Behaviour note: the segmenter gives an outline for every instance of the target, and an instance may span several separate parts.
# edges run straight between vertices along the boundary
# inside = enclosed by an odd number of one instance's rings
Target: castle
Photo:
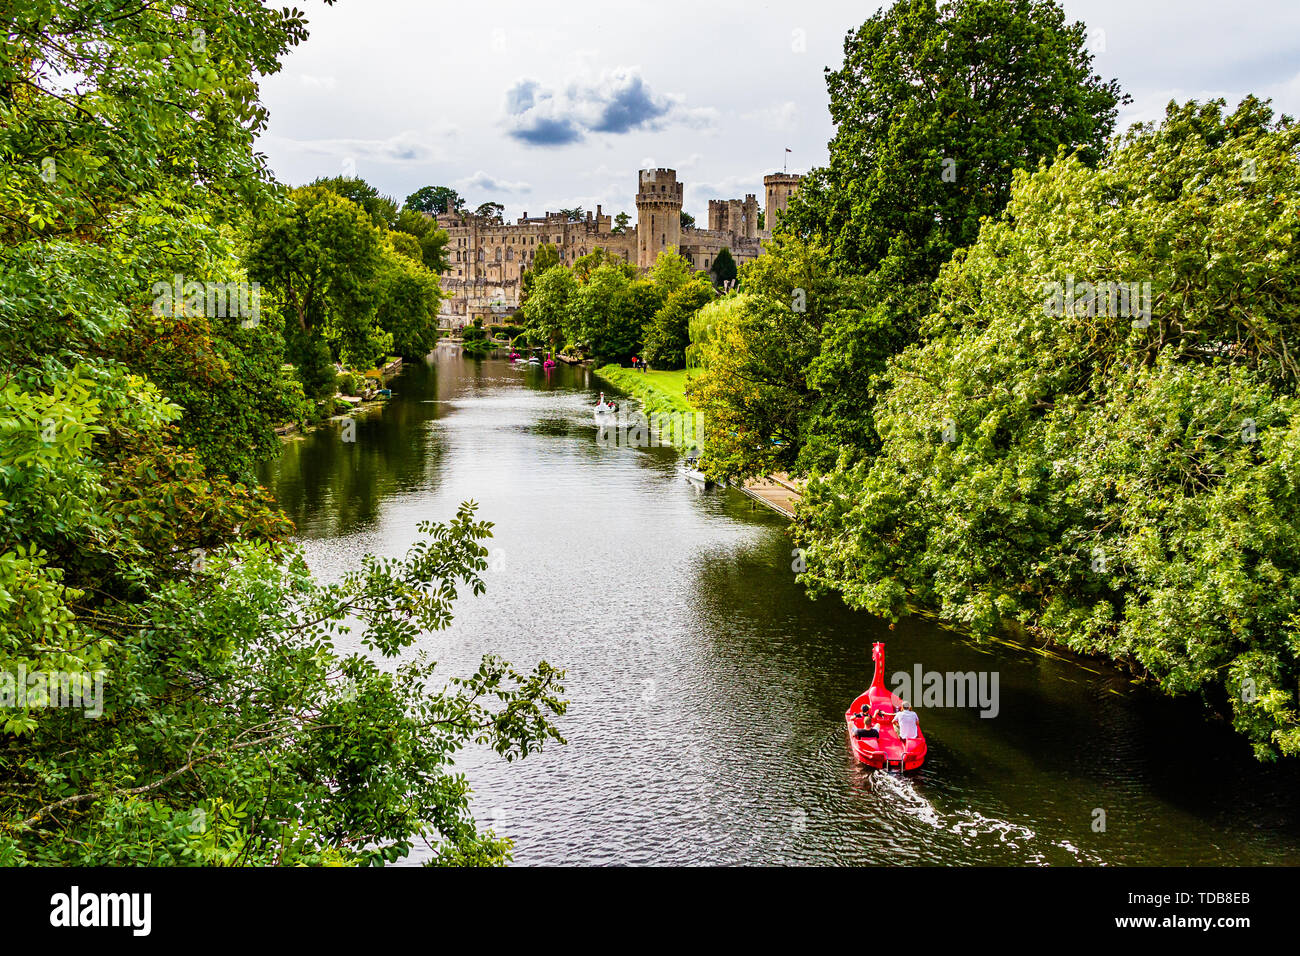
[[[800,176],[787,172],[765,175],[765,226],[760,230],[758,202],[753,193],[740,200],[709,200],[707,228],[682,228],[683,187],[672,168],[641,169],[636,197],[637,223],[617,232],[600,205],[581,220],[571,221],[561,212],[530,218],[526,212],[513,225],[460,213],[438,214],[437,223],[448,232],[449,269],[441,276],[443,322],[462,326],[477,317],[492,323],[518,307],[522,273],[530,266],[538,247],[549,242],[559,252],[561,264],[569,265],[599,247],[644,271],[652,266],[660,252],[673,251],[686,259],[698,270],[708,271],[724,246],[739,265],[759,257],[778,217],[798,188]]]

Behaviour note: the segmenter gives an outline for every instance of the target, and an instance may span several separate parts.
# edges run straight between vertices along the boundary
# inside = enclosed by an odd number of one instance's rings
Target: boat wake
[[[876,771],[869,773],[870,786],[873,792],[887,801],[891,808],[900,810],[910,817],[935,829],[952,834],[965,846],[974,848],[991,842],[1025,851],[1024,863],[1045,865],[1074,862],[1103,866],[1103,859],[1065,840],[1044,840],[1031,827],[986,815],[974,810],[964,809],[949,813],[943,812],[919,792],[914,780],[900,775]]]

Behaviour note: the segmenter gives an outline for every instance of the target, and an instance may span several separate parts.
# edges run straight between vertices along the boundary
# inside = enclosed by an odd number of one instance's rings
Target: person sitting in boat
[[[909,741],[917,739],[919,726],[919,719],[907,701],[903,701],[900,709],[894,716],[894,725],[900,739],[903,743],[905,752],[907,750]]]
[[[862,718],[863,726],[859,729],[855,728],[854,732],[854,736],[858,738],[873,738],[878,737],[878,731],[873,725],[875,715],[875,711],[869,712],[865,703],[860,710],[858,715]]]

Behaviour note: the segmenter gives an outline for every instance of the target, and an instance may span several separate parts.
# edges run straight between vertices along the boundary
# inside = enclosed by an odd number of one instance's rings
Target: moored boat
[[[873,645],[874,673],[872,683],[866,692],[855,699],[845,715],[850,745],[857,760],[873,768],[906,771],[921,767],[928,748],[923,733],[918,726],[916,737],[905,741],[900,738],[893,724],[894,716],[901,708],[902,700],[884,686],[884,643],[878,642]]]
[[[706,488],[712,483],[704,472],[700,469],[698,457],[693,456],[685,459],[683,463],[683,471],[687,479],[691,482],[701,487]]]

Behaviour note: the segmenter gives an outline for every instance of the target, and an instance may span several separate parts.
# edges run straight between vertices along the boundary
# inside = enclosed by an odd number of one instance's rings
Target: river
[[[1006,643],[979,643],[920,619],[889,624],[830,599],[810,601],[795,580],[785,520],[733,490],[697,490],[681,476],[673,449],[600,446],[590,408],[603,384],[584,369],[520,367],[498,358],[473,361],[442,344],[428,364],[407,364],[386,406],[358,418],[354,443],[331,425],[289,443],[262,477],[295,523],[310,565],[321,577],[337,577],[367,551],[398,556],[414,541],[420,520],[447,520],[467,498],[495,525],[486,595],[458,600],[453,627],[422,640],[445,677],[472,672],[483,653],[497,652],[524,670],[543,658],[565,669],[570,709],[558,724],[568,743],[512,763],[470,748],[457,761],[473,786],[476,818],[514,840],[516,864],[1264,864],[1300,861],[1300,769],[1256,764],[1245,743],[1193,701],[1172,701],[1096,662]],[[842,712],[871,679],[871,642],[886,641],[887,671],[997,674],[997,716],[971,706],[919,708],[930,751],[923,769],[905,778],[856,766],[848,753]]]

